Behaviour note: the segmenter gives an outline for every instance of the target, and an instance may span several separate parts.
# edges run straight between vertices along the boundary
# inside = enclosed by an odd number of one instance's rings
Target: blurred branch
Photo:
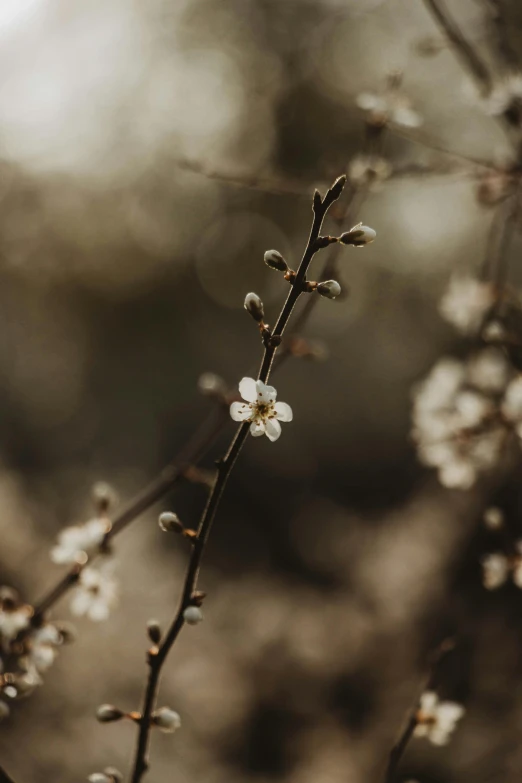
[[[497,50],[503,60],[505,65],[512,69],[520,69],[520,64],[518,54],[512,46],[509,38],[508,29],[501,0],[485,0],[486,5],[489,13],[491,26],[494,34],[494,38]]]
[[[284,179],[277,180],[265,177],[233,175],[229,171],[212,168],[202,162],[186,159],[178,159],[175,164],[180,168],[202,176],[208,179],[215,180],[222,184],[254,190],[276,195],[292,195],[304,198],[309,198],[311,186],[298,180]]]
[[[401,760],[408,746],[417,725],[417,715],[420,698],[425,691],[430,690],[434,688],[437,672],[437,668],[442,659],[455,647],[455,641],[451,638],[447,638],[441,642],[432,654],[428,666],[428,672],[418,696],[413,707],[408,713],[404,727],[397,741],[391,750],[385,777],[383,783],[394,783],[398,768]]]
[[[505,288],[509,269],[509,251],[518,219],[520,215],[520,185],[518,185],[513,195],[500,207],[493,219],[489,233],[482,275],[483,279],[493,283],[500,293],[496,305],[500,305],[502,301],[502,292]]]
[[[8,775],[2,767],[0,767],[0,783],[14,783],[13,779]]]
[[[392,126],[392,132],[400,137],[447,156],[454,157],[466,162],[474,166],[490,170],[497,170],[498,166],[496,166],[494,162],[482,160],[454,150],[449,150],[421,132],[416,129],[410,131],[402,127]]]
[[[206,506],[200,521],[186,575],[180,603],[170,627],[163,641],[149,650],[148,658],[149,672],[140,719],[135,759],[131,779],[132,783],[139,783],[148,768],[148,752],[153,713],[162,669],[172,647],[185,623],[184,612],[192,603],[204,549],[226,484],[249,433],[250,422],[246,421],[240,424],[223,459],[219,461],[217,475],[209,494]],[[314,195],[313,206],[314,217],[308,241],[292,285],[274,328],[269,335],[263,338],[264,348],[258,379],[265,383],[269,380],[273,360],[295,305],[303,292],[309,266],[314,256],[321,247],[318,242],[323,221],[329,209],[341,194],[347,177],[343,176],[337,179],[322,200],[317,190]]]
[[[443,0],[424,0],[426,5],[445,34],[463,63],[481,85],[485,92],[489,92],[493,83],[488,69],[474,48],[465,37],[458,26],[449,14],[444,4]]]

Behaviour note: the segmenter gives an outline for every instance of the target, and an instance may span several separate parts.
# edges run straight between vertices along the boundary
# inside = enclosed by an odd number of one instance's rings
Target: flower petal
[[[239,382],[239,391],[243,399],[249,402],[253,402],[257,399],[257,395],[256,382],[253,378],[245,377]]]
[[[253,437],[259,437],[265,433],[265,426],[264,422],[258,422],[252,422],[250,428],[250,432]]]
[[[275,400],[277,396],[276,388],[266,385],[261,381],[259,379],[256,383],[256,395],[255,399],[260,403],[268,403]]]
[[[266,434],[270,441],[274,442],[278,439],[281,433],[281,426],[279,422],[275,419],[268,419],[265,424]]]
[[[288,422],[292,421],[293,417],[293,413],[291,407],[287,404],[283,402],[276,402],[274,408],[276,413],[276,417],[279,421]]]
[[[231,418],[235,421],[245,421],[249,419],[252,414],[252,410],[248,404],[239,402],[233,402],[230,407],[230,412]]]

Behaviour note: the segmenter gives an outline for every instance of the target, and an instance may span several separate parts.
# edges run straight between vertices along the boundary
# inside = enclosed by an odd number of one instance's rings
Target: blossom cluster
[[[492,468],[498,461],[510,427],[515,424],[511,412],[520,387],[520,412],[522,416],[522,377],[512,378],[512,369],[507,359],[499,349],[487,347],[474,353],[466,360],[444,357],[440,359],[423,382],[415,389],[414,398],[412,435],[417,445],[418,455],[423,464],[437,468],[440,481],[446,487],[467,489],[473,485],[479,472]]]
[[[421,696],[419,708],[416,715],[416,725],[414,731],[414,737],[426,737],[433,745],[442,746],[448,744],[459,720],[463,717],[465,710],[463,706],[455,702],[449,701],[440,701],[436,691],[426,691]]]
[[[16,592],[10,587],[1,587],[0,593],[0,689],[4,700],[0,701],[0,718],[6,717],[9,713],[8,702],[27,695],[43,682],[42,674],[48,670],[54,661],[60,646],[74,638],[72,629],[61,623],[45,622],[34,627],[31,622],[34,611],[31,606],[22,602]]]
[[[367,92],[360,93],[356,99],[357,106],[367,112],[366,121],[370,124],[380,126],[390,122],[395,125],[410,128],[419,127],[422,123],[422,116],[412,108],[411,101],[393,85],[380,94]]]
[[[495,297],[492,287],[477,280],[458,278],[452,281],[440,304],[440,312],[462,335],[475,338],[477,346],[464,358],[443,357],[437,362],[428,375],[413,391],[412,436],[416,444],[419,458],[423,464],[437,469],[441,483],[447,487],[467,489],[475,483],[478,474],[496,466],[511,432],[522,438],[522,376],[517,373],[502,345],[503,333],[501,323],[491,318]]]
[[[101,567],[95,568],[90,565],[80,571],[77,584],[72,592],[70,609],[73,614],[79,616],[85,615],[96,622],[107,619],[112,608],[116,605],[118,598],[118,585],[111,566],[105,562]],[[59,533],[57,544],[51,549],[51,559],[58,564],[85,564],[92,555],[99,550],[111,526],[108,517],[101,515],[84,524],[66,527]]]

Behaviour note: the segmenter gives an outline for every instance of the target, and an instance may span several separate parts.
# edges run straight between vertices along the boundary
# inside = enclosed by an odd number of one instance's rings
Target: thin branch
[[[203,457],[229,420],[228,407],[221,406],[218,410],[213,410],[196,431],[174,460],[162,470],[158,477],[124,507],[113,519],[111,528],[100,545],[99,551],[90,557],[89,564],[98,555],[104,553],[112,539],[171,490],[184,476],[186,471]],[[80,574],[87,563],[73,565],[59,581],[35,606],[31,624],[38,625],[42,620],[43,616],[78,580]]]
[[[244,422],[238,428],[224,458],[218,464],[217,475],[200,522],[186,574],[180,602],[172,623],[164,639],[158,647],[152,647],[148,656],[149,672],[140,719],[137,745],[131,779],[132,783],[139,783],[148,768],[148,752],[153,713],[162,669],[166,659],[184,624],[184,612],[190,604],[196,587],[202,556],[224,488],[249,432],[250,422]],[[317,242],[325,215],[330,207],[339,197],[346,179],[343,175],[336,181],[322,200],[316,190],[313,205],[314,216],[310,234],[304,253],[291,288],[272,333],[265,341],[264,353],[258,379],[264,382],[268,381],[273,360],[295,304],[302,292],[309,266],[319,247]]]
[[[451,43],[460,59],[472,74],[476,80],[481,85],[484,92],[488,93],[492,86],[492,79],[488,69],[481,58],[463,34],[458,26],[448,13],[443,0],[423,0]]]
[[[414,705],[408,713],[405,722],[404,727],[398,739],[390,752],[384,783],[394,783],[399,765],[413,735],[417,724],[417,715],[420,698],[425,691],[434,688],[437,672],[437,668],[442,659],[455,647],[455,643],[453,639],[449,638],[442,641],[432,654],[428,666],[428,671],[418,696]]]
[[[520,210],[520,187],[517,187],[512,196],[505,202],[501,206],[494,216],[491,224],[486,247],[486,253],[483,264],[481,276],[483,280],[493,283],[499,293],[498,302],[500,304],[507,280],[509,268],[509,252]]]
[[[520,65],[519,57],[516,51],[512,46],[501,0],[485,0],[487,6],[489,11],[491,27],[493,31],[496,48],[504,63],[510,69],[518,69]]]
[[[456,158],[473,166],[493,171],[498,170],[498,167],[494,162],[476,158],[454,150],[450,150],[441,145],[417,129],[409,130],[403,127],[393,126],[390,129],[393,134],[426,148],[440,153],[447,156]]]
[[[0,767],[0,783],[14,783],[13,779],[8,775],[2,767]]]

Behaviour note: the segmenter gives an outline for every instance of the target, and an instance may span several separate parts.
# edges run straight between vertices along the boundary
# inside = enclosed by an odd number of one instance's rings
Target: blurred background
[[[262,263],[264,250],[275,247],[296,267],[309,231],[313,188],[325,189],[361,151],[365,118],[356,96],[382,91],[390,71],[403,71],[402,90],[423,120],[423,126],[389,131],[384,149],[394,174],[370,193],[355,218],[377,229],[378,241],[363,250],[345,249],[339,277],[348,297],[318,302],[305,333],[328,346],[326,361],[288,360],[273,383],[295,412],[277,444],[249,440],[230,482],[206,553],[200,585],[207,593],[204,624],[184,631],[166,666],[160,701],[180,712],[184,726],[175,736],[153,735],[150,781],[345,783],[380,780],[390,748],[422,684],[428,651],[447,633],[458,631],[460,642],[440,669],[440,693],[465,705],[467,714],[448,749],[415,739],[404,760],[402,779],[429,783],[518,781],[522,772],[522,600],[515,586],[489,595],[481,585],[478,521],[491,486],[464,492],[445,490],[418,464],[409,437],[411,388],[443,353],[461,350],[436,308],[452,270],[475,271],[483,260],[492,210],[476,200],[483,162],[501,166],[511,153],[509,141],[478,99],[476,91],[420,0],[90,0],[0,0],[0,577],[34,603],[63,573],[48,556],[60,528],[92,517],[89,489],[95,480],[109,481],[125,502],[171,460],[213,404],[196,393],[201,372],[216,371],[233,387],[259,360],[262,345],[242,305],[246,292],[256,291],[272,323],[286,295],[285,283]],[[170,508],[194,526],[204,503],[204,489],[186,484],[127,529],[114,543],[122,600],[107,623],[78,622],[79,641],[63,650],[40,689],[16,705],[1,728],[0,761],[18,783],[80,781],[108,764],[128,771],[136,734],[132,724],[96,724],[94,710],[103,701],[138,710],[145,677],[146,621],[154,616],[166,626],[177,602],[187,556],[183,541],[160,532],[156,513]],[[487,1],[457,0],[451,10],[479,48],[488,43]],[[514,46],[522,43],[522,6],[505,1]],[[221,455],[234,430],[232,421],[204,465]],[[52,613],[67,620],[67,598]],[[508,486],[503,497],[519,513]],[[515,260],[521,249],[518,236],[510,252]]]

